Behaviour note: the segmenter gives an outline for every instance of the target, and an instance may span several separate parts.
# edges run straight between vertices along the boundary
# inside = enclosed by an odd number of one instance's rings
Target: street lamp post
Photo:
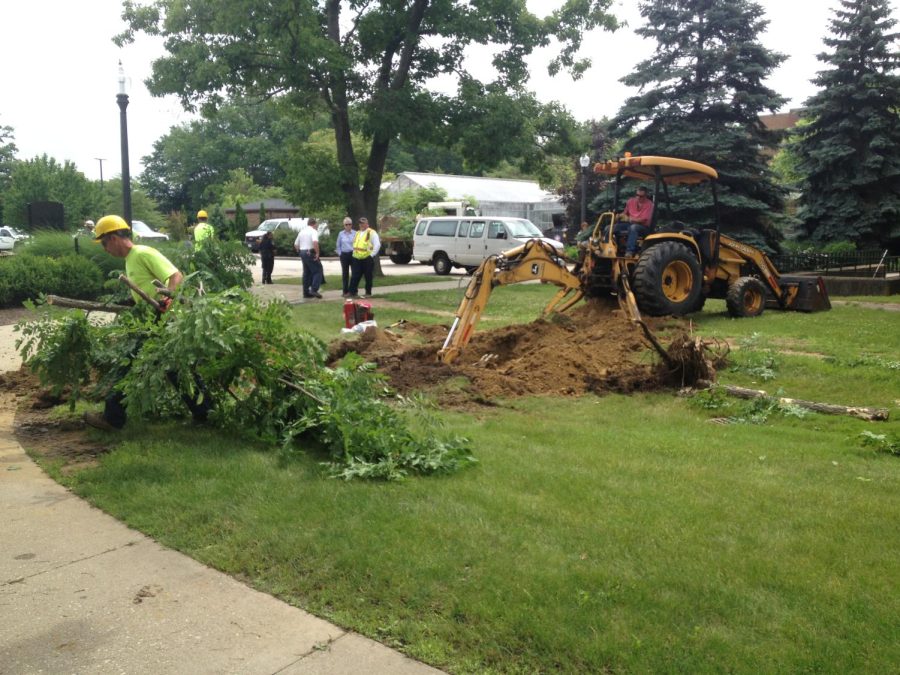
[[[581,223],[585,222],[586,218],[586,185],[587,169],[590,162],[590,158],[586,153],[579,158],[579,163],[581,167],[582,180],[581,181]]]
[[[117,96],[117,102],[120,109],[120,125],[122,170],[123,212],[122,216],[130,227],[132,223],[132,211],[128,143],[126,110],[129,102],[129,98],[126,92],[126,80],[122,64],[120,59],[118,71],[118,80],[119,90]]]
[[[106,158],[94,158],[99,162],[100,176],[100,181],[101,193],[103,189],[103,162],[106,161]]]

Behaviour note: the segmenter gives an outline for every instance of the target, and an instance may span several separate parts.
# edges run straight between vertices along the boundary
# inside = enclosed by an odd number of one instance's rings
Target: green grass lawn
[[[97,466],[60,479],[93,503],[166,544],[301,607],[451,672],[710,672],[894,673],[900,660],[900,458],[862,445],[862,432],[900,436],[900,313],[846,304],[830,312],[809,315],[768,311],[758,319],[732,320],[715,301],[693,319],[693,331],[734,344],[733,366],[721,372],[719,380],[815,400],[891,408],[891,422],[873,424],[847,417],[770,412],[753,423],[712,424],[710,418],[748,419],[748,402],[711,398],[683,399],[670,392],[632,396],[516,399],[482,410],[441,414],[451,429],[471,438],[479,465],[455,475],[393,483],[337,482],[323,477],[316,451],[286,461],[276,450],[185,425],[129,426],[119,447]],[[499,290],[491,300],[483,327],[532,320],[553,289],[527,285]],[[343,324],[336,302],[294,308],[297,325],[331,340]],[[400,293],[395,298],[428,310],[455,311],[460,291]],[[445,322],[432,314],[383,309],[376,316],[381,326],[398,318]]]

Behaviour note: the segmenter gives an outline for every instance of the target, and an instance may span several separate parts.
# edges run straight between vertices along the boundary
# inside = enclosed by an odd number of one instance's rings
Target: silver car
[[[132,229],[135,240],[162,241],[169,241],[169,235],[155,231],[143,222],[138,220],[132,220]]]

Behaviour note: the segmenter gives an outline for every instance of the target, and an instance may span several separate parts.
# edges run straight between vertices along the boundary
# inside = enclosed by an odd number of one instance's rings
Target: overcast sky
[[[142,82],[150,75],[152,60],[163,53],[161,43],[141,36],[136,43],[119,50],[110,39],[125,27],[121,19],[121,0],[24,0],[4,0],[0,9],[0,25],[5,26],[0,44],[0,125],[13,127],[19,160],[46,154],[60,161],[71,160],[92,180],[100,177],[101,158],[104,178],[121,173],[117,71],[120,58],[130,79],[128,117],[131,174],[136,177],[142,169],[140,158],[151,153],[153,143],[173,126],[191,119],[174,97],[152,98]],[[632,31],[641,23],[636,0],[617,0],[613,12],[631,25],[612,34],[600,31],[586,39],[583,54],[593,57],[594,65],[578,83],[565,76],[548,77],[540,53],[532,59],[531,87],[543,101],[559,100],[580,120],[614,115],[624,98],[635,93],[617,81],[651,53],[653,44],[639,39]],[[756,0],[765,8],[770,24],[762,39],[767,47],[790,56],[767,83],[789,100],[784,109],[798,106],[815,91],[809,81],[822,66],[814,56],[825,49],[821,41],[839,0]],[[546,13],[561,3],[551,0],[527,0],[534,12]],[[900,9],[895,2],[894,17],[900,19]]]

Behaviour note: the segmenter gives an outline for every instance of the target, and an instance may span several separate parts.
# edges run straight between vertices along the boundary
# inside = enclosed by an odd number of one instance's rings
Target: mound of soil
[[[657,389],[668,381],[666,369],[661,367],[639,329],[616,306],[592,300],[566,315],[557,315],[527,324],[475,332],[469,344],[451,366],[437,361],[437,354],[449,330],[448,326],[428,326],[407,322],[384,329],[370,329],[356,341],[343,341],[332,346],[331,362],[354,350],[377,364],[379,370],[401,394],[422,390],[439,393],[441,404],[472,401],[488,402],[494,399],[540,394],[575,396],[587,393],[628,392]]]

